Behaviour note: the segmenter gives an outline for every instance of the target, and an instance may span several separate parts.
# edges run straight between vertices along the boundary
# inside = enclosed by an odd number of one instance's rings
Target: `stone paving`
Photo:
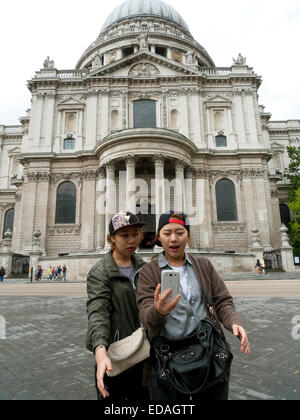
[[[0,296],[0,303],[0,345],[0,400],[95,400],[94,381],[94,362],[92,354],[85,349],[86,314],[86,297],[40,297]],[[236,298],[235,302],[237,309],[243,320],[249,336],[252,352],[251,356],[244,356],[240,351],[239,341],[229,333],[227,335],[235,357],[232,369],[230,393],[230,400],[283,400],[300,400],[300,327],[291,323],[297,315],[300,323],[300,298]],[[3,318],[7,323],[4,331]],[[6,331],[6,339],[2,336]]]

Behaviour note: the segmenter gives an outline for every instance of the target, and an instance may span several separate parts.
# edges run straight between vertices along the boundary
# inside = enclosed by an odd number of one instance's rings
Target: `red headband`
[[[183,220],[175,219],[173,218],[172,220],[170,217],[169,222],[170,223],[176,223],[181,225],[185,227],[185,224]]]

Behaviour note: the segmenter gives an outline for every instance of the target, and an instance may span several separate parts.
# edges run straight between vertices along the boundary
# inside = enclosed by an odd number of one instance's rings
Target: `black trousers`
[[[104,400],[98,388],[97,383],[97,366],[95,366],[95,382],[98,400],[109,401],[124,401],[128,400],[135,401],[149,401],[149,389],[143,385],[144,367],[144,362],[142,362],[119,375],[114,377],[109,377],[105,374],[104,380],[104,384],[110,396]]]
[[[158,381],[158,372],[152,367],[150,374],[150,400],[171,401],[205,401],[228,400],[229,390],[229,377],[212,387],[205,391],[192,395],[192,396],[181,394],[173,390],[168,391],[161,387]]]

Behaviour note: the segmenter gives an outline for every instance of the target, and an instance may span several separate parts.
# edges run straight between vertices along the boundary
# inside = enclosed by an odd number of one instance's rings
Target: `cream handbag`
[[[115,342],[110,345],[107,352],[107,357],[111,360],[112,366],[112,372],[106,372],[109,377],[113,377],[118,375],[133,366],[137,364],[150,357],[150,344],[146,336],[145,328],[142,327],[137,330],[131,335],[121,340]]]

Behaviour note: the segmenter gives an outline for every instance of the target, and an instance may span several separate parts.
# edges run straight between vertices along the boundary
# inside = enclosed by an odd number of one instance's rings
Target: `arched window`
[[[13,233],[14,215],[14,208],[11,208],[5,212],[4,218],[3,233],[3,237],[4,239],[4,235],[9,228]]]
[[[57,190],[56,210],[56,214],[55,223],[58,224],[71,224],[75,223],[76,217],[76,189],[75,185],[71,182],[67,181],[60,184]]]
[[[133,102],[133,128],[156,128],[156,101],[152,100],[139,100]]]
[[[290,211],[289,207],[285,204],[280,204],[280,209],[281,223],[282,223],[287,227],[289,228],[290,226],[291,218]]]
[[[236,198],[235,187],[232,181],[228,179],[222,179],[217,182],[216,187],[217,214],[218,221],[222,222],[229,221],[237,221],[237,215]]]

